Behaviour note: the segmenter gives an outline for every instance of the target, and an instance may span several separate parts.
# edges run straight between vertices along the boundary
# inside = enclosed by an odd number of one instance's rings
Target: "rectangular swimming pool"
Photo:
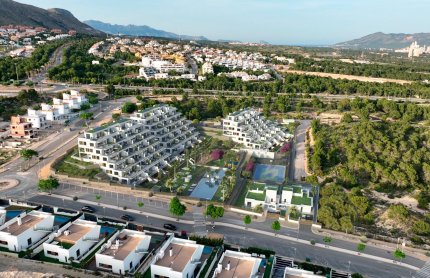
[[[217,191],[225,174],[225,169],[220,169],[222,170],[214,171],[210,171],[199,181],[197,185],[193,191],[190,195],[190,197],[207,200],[211,200]],[[208,177],[209,174],[209,179]]]
[[[269,183],[274,183],[281,184],[285,181],[286,167],[287,166],[278,165],[256,164],[254,171],[253,178],[254,181]]]

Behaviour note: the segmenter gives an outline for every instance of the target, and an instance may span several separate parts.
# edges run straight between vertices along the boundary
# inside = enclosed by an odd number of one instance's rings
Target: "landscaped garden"
[[[95,178],[99,174],[103,172],[98,166],[88,162],[83,162],[72,157],[74,156],[78,156],[78,152],[76,148],[74,150],[64,157],[59,163],[54,166],[56,173],[66,175],[70,177],[87,178],[91,179]]]

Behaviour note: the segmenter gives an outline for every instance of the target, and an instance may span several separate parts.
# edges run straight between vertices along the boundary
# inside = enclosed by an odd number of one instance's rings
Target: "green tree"
[[[117,113],[113,113],[112,115],[112,119],[113,121],[117,121],[121,116],[121,114]]]
[[[365,250],[366,246],[366,245],[362,243],[358,243],[360,244],[357,244],[357,248],[358,252],[363,252]]]
[[[280,232],[281,226],[281,225],[279,221],[278,220],[274,220],[276,221],[273,221],[271,226],[273,231],[274,231],[275,235],[276,235],[279,230]]]
[[[88,103],[83,103],[82,105],[81,103],[80,110],[83,111],[87,110],[91,108],[91,105]]]
[[[137,105],[135,103],[129,102],[125,102],[122,107],[121,109],[122,113],[126,113],[129,114],[134,113],[137,109]]]
[[[392,219],[396,219],[402,221],[406,220],[409,214],[409,212],[406,206],[402,204],[391,204],[388,210],[388,217]]]
[[[393,254],[393,256],[396,260],[397,259],[403,260],[406,256],[406,255],[401,249],[397,248]]]
[[[327,243],[331,243],[332,241],[332,237],[328,236],[325,236],[323,239],[324,242]]]
[[[52,177],[47,178],[49,179],[45,179],[39,180],[38,185],[38,190],[43,191],[47,191],[51,192],[52,190],[57,188],[59,186],[59,182],[56,178]]]
[[[412,227],[413,232],[414,232],[419,235],[425,236],[430,235],[430,224],[424,221],[420,220],[414,223]]]
[[[345,233],[347,233],[353,229],[353,225],[350,217],[349,216],[345,216],[340,219],[340,224],[343,231],[344,229]]]
[[[109,84],[105,89],[107,94],[108,94],[109,99],[113,99],[113,98],[115,94],[116,89],[115,88],[112,84]]]
[[[243,221],[246,226],[250,225],[252,221],[251,216],[249,215],[245,215]]]
[[[93,113],[89,112],[82,112],[79,117],[84,120],[85,120],[85,123],[88,128],[88,120],[89,120],[93,117]]]
[[[20,153],[19,151],[21,157],[25,160],[29,160],[35,156],[38,156],[38,152],[34,150],[30,149],[22,149],[21,151],[20,149]]]
[[[166,188],[168,188],[170,192],[173,192],[174,184],[175,186],[173,179],[169,178],[169,180],[168,178],[165,184]]]
[[[206,209],[205,214],[207,216],[209,216],[214,220],[218,218],[223,217],[224,213],[224,208],[220,206],[216,206],[212,204],[209,204]]]
[[[179,221],[179,217],[185,214],[186,210],[186,206],[181,203],[178,197],[177,198],[176,196],[172,198],[170,203],[169,206],[169,211],[172,215],[176,216],[178,221]]]
[[[144,207],[144,203],[140,201],[140,202],[137,203],[137,207],[140,209],[142,209]],[[142,211],[141,212],[142,214]]]
[[[100,201],[102,197],[101,195],[96,195],[95,198],[99,205],[100,205]]]
[[[349,113],[345,113],[342,118],[341,121],[344,123],[349,123],[353,122],[353,119],[351,114]]]

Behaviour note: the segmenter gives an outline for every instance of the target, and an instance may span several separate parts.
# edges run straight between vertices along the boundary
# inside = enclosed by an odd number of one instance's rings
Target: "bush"
[[[419,235],[424,235],[422,236],[430,235],[430,224],[424,221],[421,220],[414,223],[412,228],[413,232]]]
[[[151,197],[155,196],[154,195],[154,193],[153,192],[149,192],[148,196]]]
[[[75,195],[73,198],[73,201],[77,201],[78,199],[77,195],[76,197]]]
[[[423,245],[425,242],[421,237],[417,236],[413,236],[412,238],[411,236],[411,242],[416,245]]]
[[[312,239],[311,241],[310,239],[310,244],[313,245],[317,244],[316,243],[316,241]]]
[[[197,244],[201,244],[203,245],[215,247],[223,245],[223,239],[214,239],[205,237],[201,237],[193,235],[194,236],[190,236],[190,240],[196,241]]]
[[[123,206],[123,210],[127,210],[127,206]]]

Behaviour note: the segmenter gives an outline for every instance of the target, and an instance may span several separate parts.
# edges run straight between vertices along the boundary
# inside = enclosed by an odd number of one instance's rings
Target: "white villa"
[[[30,212],[24,212],[0,226],[0,247],[8,248],[10,251],[17,252],[30,248],[49,234],[54,230],[54,216],[48,213],[37,211],[32,211]]]
[[[23,116],[23,117],[27,123],[31,123],[32,127],[36,129],[44,129],[48,127],[49,125],[47,121],[46,115],[44,114],[40,111],[32,109],[29,108],[27,111],[27,115]]]
[[[161,277],[170,278],[194,278],[194,271],[198,265],[203,252],[204,246],[198,244],[194,241],[172,237],[167,241],[166,241],[156,256],[155,260],[151,266],[151,278],[157,278]]]
[[[64,104],[68,104],[71,110],[72,109],[80,109],[81,105],[84,104],[88,103],[88,101],[85,96],[86,95],[82,94],[78,91],[74,90],[70,90],[70,94],[64,93],[63,94],[63,100],[62,100]]]
[[[298,185],[289,186],[285,186],[281,189],[277,186],[268,185],[255,183],[256,184],[251,185],[245,198],[245,206],[252,208],[254,208],[260,205],[264,208],[270,211],[274,211],[287,210],[289,207],[294,206],[303,214],[312,214],[313,203],[313,199],[310,195],[309,191]],[[282,192],[279,195],[278,192]]]
[[[158,105],[133,114],[130,119],[121,119],[115,122],[87,131],[78,139],[79,153],[79,159],[100,165],[101,169],[114,181],[124,184],[135,184],[154,179],[153,176],[169,165],[174,160],[187,148],[193,146],[198,140],[199,135],[196,129],[192,126],[190,121],[186,120],[176,108],[166,105]]]
[[[141,261],[148,252],[151,236],[147,235],[143,232],[124,229],[119,233],[114,234],[110,240],[105,244],[101,248],[96,254],[96,264],[97,268],[113,272],[113,273],[123,275],[134,272],[141,262]]]
[[[223,134],[226,136],[231,138],[235,142],[243,144],[245,148],[254,151],[255,154],[273,153],[274,148],[282,144],[293,137],[293,135],[289,134],[278,122],[265,119],[261,112],[255,109],[248,108],[229,114],[223,121]]]
[[[260,258],[252,257],[251,254],[226,250],[222,256],[215,270],[212,278],[254,278],[263,277],[264,273],[259,273],[259,269],[262,259]]]
[[[79,260],[95,245],[99,242],[100,232],[101,226],[94,222],[78,219],[73,222],[68,223],[58,231],[51,234],[47,242],[43,243],[44,255],[51,258],[56,259],[63,263],[71,263],[71,257],[75,260]]]

